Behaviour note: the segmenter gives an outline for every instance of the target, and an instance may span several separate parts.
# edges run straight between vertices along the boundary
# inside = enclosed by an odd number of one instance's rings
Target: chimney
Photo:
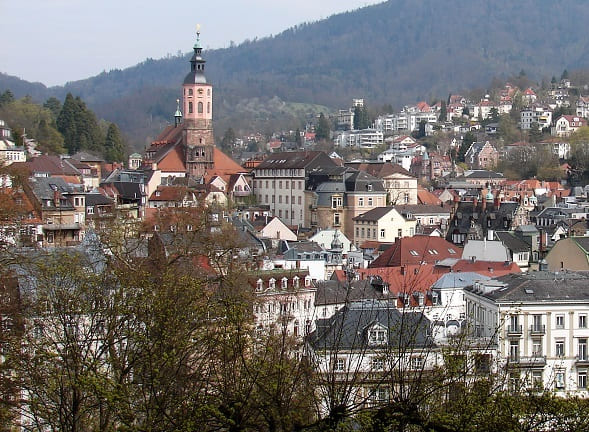
[[[495,210],[498,210],[500,207],[500,200],[499,195],[497,195],[494,200]]]
[[[53,196],[54,206],[56,207],[60,207],[60,196],[58,191],[56,190],[53,191]]]
[[[478,206],[478,195],[473,198],[473,210],[476,211]]]
[[[487,203],[486,196],[483,196],[482,199],[482,208],[481,213],[484,213],[486,211],[486,207]]]

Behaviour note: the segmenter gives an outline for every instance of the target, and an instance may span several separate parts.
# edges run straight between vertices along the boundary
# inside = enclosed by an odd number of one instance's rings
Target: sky
[[[48,86],[65,84],[70,81],[87,78],[112,69],[129,67],[149,58],[159,59],[169,54],[186,53],[191,50],[195,40],[196,25],[200,24],[202,46],[207,49],[228,47],[231,41],[238,44],[245,40],[274,35],[294,25],[326,18],[334,14],[378,3],[383,0],[166,0],[0,0],[3,40],[0,44],[0,71],[29,81],[40,82]]]

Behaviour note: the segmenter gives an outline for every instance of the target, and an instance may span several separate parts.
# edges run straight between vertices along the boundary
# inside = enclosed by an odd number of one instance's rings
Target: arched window
[[[299,282],[300,278],[297,276],[296,276],[293,278],[293,282],[294,288],[299,288]]]
[[[198,102],[198,113],[202,114],[203,112],[203,104],[202,102]]]
[[[191,102],[189,102],[188,107],[188,111],[189,113],[193,113],[193,103]]]

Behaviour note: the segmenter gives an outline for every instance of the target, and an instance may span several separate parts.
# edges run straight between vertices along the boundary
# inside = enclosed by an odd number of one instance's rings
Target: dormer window
[[[299,288],[299,284],[300,278],[298,276],[294,276],[293,281],[294,288]]]
[[[368,341],[369,345],[386,345],[388,338],[388,330],[383,326],[379,324],[375,324],[374,326],[369,329],[367,333]]]
[[[305,287],[310,287],[311,285],[311,278],[310,276],[306,276],[305,279]]]
[[[286,290],[288,287],[288,279],[285,277],[284,276],[281,280],[281,289]]]
[[[271,278],[268,283],[269,290],[270,289],[275,289],[275,284],[276,280],[273,278]]]
[[[263,283],[262,279],[258,279],[256,283],[256,290],[257,292],[261,292],[263,289]]]

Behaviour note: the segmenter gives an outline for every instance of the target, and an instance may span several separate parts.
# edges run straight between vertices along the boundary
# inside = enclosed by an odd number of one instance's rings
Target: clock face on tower
[[[197,90],[199,94],[203,94],[203,90],[204,89],[200,88]]]

